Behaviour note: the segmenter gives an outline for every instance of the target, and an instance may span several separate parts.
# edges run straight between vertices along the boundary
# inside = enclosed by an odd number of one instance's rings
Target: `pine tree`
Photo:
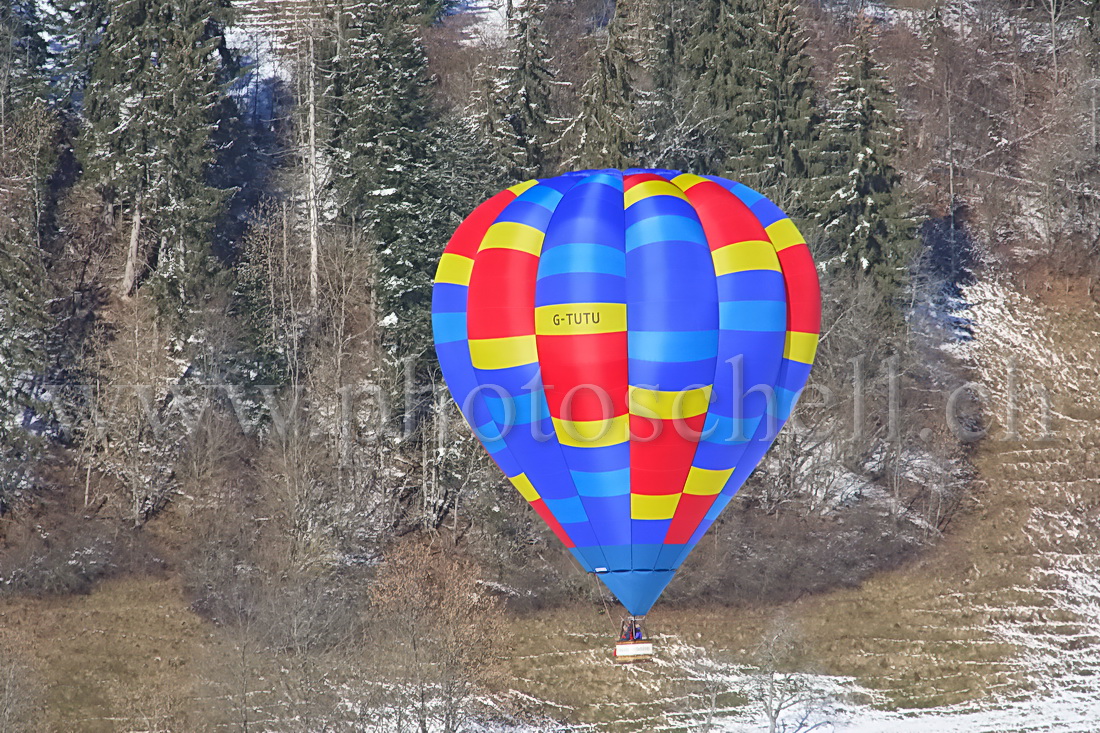
[[[581,89],[581,110],[578,120],[565,131],[561,139],[563,144],[572,150],[570,161],[573,167],[594,168],[628,168],[637,164],[642,131],[638,100],[637,77],[640,71],[633,35],[635,30],[631,23],[631,3],[621,0],[616,5],[615,14],[605,31],[606,37],[599,47],[594,70]]]
[[[374,244],[375,302],[385,345],[398,354],[422,353],[430,344],[430,317],[431,279],[439,251],[457,223],[497,181],[492,176],[469,172],[484,152],[471,143],[461,125],[442,125],[431,98],[431,80],[420,36],[424,20],[421,3],[411,0],[396,2],[367,1],[344,9],[337,54],[323,63],[327,81],[325,93],[331,149],[332,191],[339,217],[348,225],[365,231],[364,241]]]
[[[742,179],[748,184],[777,193],[788,191],[796,194],[806,187],[815,146],[819,117],[816,105],[811,60],[806,50],[806,39],[794,0],[763,0],[763,22],[757,30],[757,63],[754,70],[756,102],[751,106],[760,116],[751,126],[752,133],[741,161]],[[790,200],[796,205],[800,198],[791,195]]]
[[[45,64],[52,98],[71,106],[79,107],[98,45],[106,25],[108,0],[37,0],[42,39],[47,39]]]
[[[0,514],[5,510],[11,492],[23,483],[31,467],[34,446],[25,425],[45,412],[36,399],[37,387],[46,370],[46,345],[49,323],[46,313],[49,295],[42,242],[44,211],[48,180],[57,160],[54,152],[57,124],[56,115],[39,96],[46,89],[45,50],[38,42],[38,25],[33,6],[16,4],[0,12],[0,218]]]
[[[509,178],[518,181],[536,178],[542,174],[551,138],[551,86],[554,76],[550,68],[549,44],[542,32],[542,20],[547,10],[545,0],[529,0],[517,8],[511,23],[509,55],[491,84],[487,131],[496,155],[508,168]]]
[[[905,282],[908,263],[916,243],[910,207],[900,188],[900,177],[890,162],[898,130],[894,123],[894,107],[892,91],[872,55],[869,32],[863,28],[852,44],[842,50],[839,72],[830,92],[830,105],[825,122],[816,196],[816,217],[837,260],[871,275],[889,293]]]
[[[422,193],[415,190],[418,167],[427,159],[432,140],[433,118],[427,57],[420,40],[420,3],[409,0],[387,3],[371,0],[348,6],[341,11],[342,39],[336,59],[326,65],[330,80],[326,95],[330,102],[332,144],[340,157],[334,160],[333,183],[341,216],[349,220],[374,221],[375,234],[385,240],[393,236],[395,210],[419,201]]]
[[[683,67],[694,98],[705,102],[696,113],[697,117],[713,119],[716,134],[698,164],[700,169],[739,177],[751,170],[752,161],[751,152],[762,147],[759,128],[756,123],[764,118],[759,91],[759,71],[763,63],[761,43],[762,0],[704,0],[698,20],[684,54]]]
[[[44,26],[38,10],[38,5],[30,0],[17,0],[0,5],[0,128],[12,123],[15,110],[20,106],[26,104],[44,92],[45,80],[42,72],[48,55],[47,47],[41,36]]]
[[[693,112],[701,100],[695,97],[682,75],[686,24],[681,0],[660,3],[653,9],[652,30],[643,65],[648,71],[651,88],[642,110],[644,143],[640,161],[648,166],[690,170],[698,170],[697,159],[709,141],[703,139],[700,121]]]
[[[784,195],[805,189],[816,142],[817,113],[812,75],[812,62],[806,50],[806,40],[794,0],[704,0],[699,19],[685,44],[681,66],[692,91],[690,98],[699,107],[694,113],[696,127],[713,130],[710,142],[696,164],[703,169],[725,174],[786,199],[797,201],[797,197]]]
[[[84,104],[85,130],[80,151],[86,174],[101,189],[106,199],[129,210],[129,247],[126,272],[119,288],[123,295],[131,293],[146,267],[153,269],[163,304],[181,316],[196,304],[210,274],[210,246],[213,226],[223,211],[226,195],[208,183],[217,155],[212,136],[228,108],[223,103],[230,72],[223,60],[228,56],[222,32],[228,18],[227,0],[114,0],[108,4],[108,19],[92,65]],[[142,242],[150,244],[151,256],[142,256]]]

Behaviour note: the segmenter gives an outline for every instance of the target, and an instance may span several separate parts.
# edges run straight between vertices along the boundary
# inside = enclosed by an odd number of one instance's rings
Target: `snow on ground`
[[[917,711],[887,711],[844,701],[854,696],[875,700],[876,695],[848,679],[823,676],[806,675],[802,677],[810,704],[794,708],[779,718],[790,731],[798,730],[793,722],[810,712],[809,724],[819,724],[814,730],[841,733],[1094,733],[1100,720],[1100,698],[1092,691],[1071,691],[1000,705],[963,705]],[[732,733],[746,733],[767,730],[763,711],[758,705],[747,705],[738,713],[715,719],[714,730]],[[742,674],[726,676],[723,681],[732,689],[750,690],[758,678]]]
[[[1092,733],[1100,719],[1100,700],[1092,693],[1068,693],[1041,700],[1029,700],[998,707],[957,706],[912,712],[891,712],[842,701],[857,692],[873,699],[874,695],[848,679],[806,675],[801,678],[806,685],[809,703],[795,707],[780,717],[781,730],[798,731],[795,721],[807,717],[802,731],[815,724],[814,730],[841,733]],[[735,715],[724,716],[713,721],[713,730],[729,733],[754,733],[767,729],[765,714],[758,705],[748,705]],[[760,678],[748,675],[729,675],[722,680],[730,689],[751,691]]]
[[[1100,476],[1087,458],[1095,453],[1098,417],[1075,419],[1060,414],[1057,437],[1016,448],[1009,443],[1002,451],[1009,477],[1005,485],[1033,494],[1024,533],[1034,566],[1026,587],[1006,588],[1014,600],[981,608],[989,614],[991,636],[1020,650],[1012,663],[1019,669],[1026,689],[1006,690],[983,701],[915,711],[888,711],[875,708],[876,695],[849,679],[806,676],[811,698],[831,702],[823,730],[868,733],[1090,733],[1100,729],[1100,545],[1096,523],[1088,511],[1100,489]],[[1094,316],[1086,314],[1081,325],[1051,321],[1060,316],[1044,310],[1006,281],[992,273],[963,288],[968,314],[973,319],[975,339],[950,343],[947,348],[972,361],[989,391],[991,408],[1002,413],[1009,402],[1006,391],[1017,389],[1017,406],[1049,390],[1058,402],[1100,414],[1096,391],[1099,335]],[[721,718],[720,731],[753,731],[765,729],[760,711],[749,706]],[[736,687],[745,683],[733,673],[726,683]]]

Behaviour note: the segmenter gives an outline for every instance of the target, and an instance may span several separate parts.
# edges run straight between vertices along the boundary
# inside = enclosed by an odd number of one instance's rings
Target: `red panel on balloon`
[[[665,540],[665,544],[678,544],[687,542],[702,520],[716,499],[716,495],[705,495],[683,494],[677,504],[676,511]]]
[[[479,252],[473,270],[468,298],[468,319],[469,339],[494,338],[530,334],[535,332],[534,311],[534,290],[539,260],[533,255],[516,250],[500,248],[493,248]],[[519,314],[502,315],[501,307],[523,308],[526,312],[526,317]]]
[[[629,190],[635,186],[648,181],[666,181],[668,180],[656,174],[648,173],[643,173],[641,174],[635,174],[624,177],[624,191]]]
[[[753,213],[739,198],[717,183],[709,181],[692,186],[686,191],[686,195],[693,206],[699,212],[710,249],[715,250],[732,243],[754,240],[769,241],[765,229]]]
[[[778,251],[778,256],[783,272],[786,288],[788,304],[788,317],[787,330],[808,333],[820,333],[821,306],[817,271],[807,245],[801,244]]]
[[[549,409],[552,417],[577,421],[604,420],[627,413],[627,332],[611,333],[575,335],[541,335],[537,337],[537,347]]]
[[[507,205],[517,197],[513,192],[505,190],[489,199],[476,209],[461,223],[452,236],[447,245],[445,252],[474,258],[487,230]]]
[[[631,474],[631,493],[648,495],[677,493],[682,490],[691,466],[698,441],[697,437],[702,430],[705,422],[705,414],[679,421],[679,431],[676,420],[659,420],[631,415],[632,440],[630,446]],[[680,431],[688,435],[684,438]]]

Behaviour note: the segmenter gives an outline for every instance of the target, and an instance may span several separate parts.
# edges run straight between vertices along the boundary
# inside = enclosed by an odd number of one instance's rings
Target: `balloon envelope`
[[[737,182],[664,170],[632,169],[577,172],[513,186],[483,203],[456,230],[440,260],[433,291],[433,331],[443,376],[469,424],[503,472],[586,570],[595,573],[633,615],[646,614],[687,555],[758,464],[789,415],[807,379],[816,349],[820,322],[820,298],[815,265],[796,226],[769,199]]]

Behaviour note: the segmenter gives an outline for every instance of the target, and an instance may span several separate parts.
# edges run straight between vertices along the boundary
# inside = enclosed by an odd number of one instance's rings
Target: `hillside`
[[[902,0],[856,4],[787,0],[16,0],[0,9],[0,731],[318,731],[801,730],[1093,733],[1098,690],[1100,382],[1100,4],[1075,0]],[[653,664],[616,668],[607,653],[624,608],[644,614],[661,650]]]
[[[716,730],[757,730],[762,723],[758,644],[778,627],[798,638],[791,678],[815,720],[828,720],[835,730],[994,733],[1009,731],[1084,732],[1098,714],[1100,650],[1096,578],[1100,563],[1094,518],[1100,506],[1100,476],[1092,475],[1100,448],[1100,400],[1088,392],[1100,362],[1100,313],[1073,294],[1051,293],[1047,304],[1027,296],[999,279],[981,280],[967,289],[976,338],[966,347],[988,392],[988,406],[995,415],[1006,415],[1010,378],[1018,385],[1018,438],[1007,435],[1000,420],[974,457],[982,490],[942,543],[907,566],[875,575],[859,586],[776,606],[657,608],[650,619],[661,649],[655,664],[620,668],[608,656],[617,623],[594,604],[506,617],[514,641],[503,657],[507,672],[482,715],[519,715],[508,728],[535,730],[566,724],[572,729],[628,730],[697,728],[709,720]],[[213,722],[201,713],[214,695],[264,729],[265,712],[280,706],[290,671],[262,650],[246,648],[232,631],[215,627],[192,612],[170,572],[160,577],[138,576],[105,582],[87,596],[2,601],[0,635],[6,669],[16,669],[26,687],[40,694],[36,730],[178,730]],[[1052,408],[1048,435],[1035,407],[1042,388],[1049,389]],[[225,718],[211,729],[240,729]]]

